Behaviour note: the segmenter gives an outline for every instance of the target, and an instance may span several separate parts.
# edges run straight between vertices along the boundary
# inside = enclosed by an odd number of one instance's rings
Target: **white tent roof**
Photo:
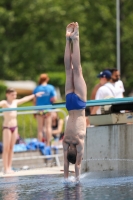
[[[22,94],[26,93],[24,94],[28,93],[32,93],[32,92],[35,88],[36,87],[36,83],[33,81],[28,80],[26,81],[4,81],[4,82],[7,87],[11,87],[15,89],[18,93]]]

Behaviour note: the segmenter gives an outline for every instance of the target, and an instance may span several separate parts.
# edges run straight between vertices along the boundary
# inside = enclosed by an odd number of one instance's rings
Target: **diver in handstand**
[[[63,141],[64,161],[64,178],[66,179],[68,178],[69,168],[69,163],[75,164],[75,175],[77,182],[79,179],[80,172],[82,157],[83,157],[84,147],[84,140],[86,133],[86,123],[85,112],[87,93],[87,89],[85,81],[82,74],[82,70],[80,62],[80,56],[79,35],[79,27],[77,22],[75,23],[73,22],[68,25],[66,29],[66,44],[64,58],[65,67],[66,75],[65,94],[66,96],[66,107],[68,111],[69,115]]]

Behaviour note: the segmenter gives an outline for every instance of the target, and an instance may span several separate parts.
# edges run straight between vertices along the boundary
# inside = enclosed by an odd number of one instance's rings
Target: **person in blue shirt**
[[[47,74],[41,74],[39,78],[39,85],[34,89],[33,93],[36,94],[38,92],[44,92],[44,94],[40,97],[42,98],[38,97],[34,98],[34,105],[39,106],[45,105],[49,105],[55,102],[56,100],[56,93],[55,89],[53,85],[48,84],[49,78]],[[46,144],[49,148],[50,145],[50,142],[52,134],[51,125],[51,114],[48,110],[44,109],[46,110],[38,110],[38,112],[36,116],[38,127],[38,140],[42,142],[43,138],[43,129],[45,125],[46,142]]]

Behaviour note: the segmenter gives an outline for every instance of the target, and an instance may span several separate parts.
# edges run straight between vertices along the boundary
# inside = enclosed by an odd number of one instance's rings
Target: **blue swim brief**
[[[85,109],[86,105],[86,102],[85,102],[78,97],[79,96],[74,93],[70,93],[66,95],[66,107],[68,111],[72,110],[76,110]]]

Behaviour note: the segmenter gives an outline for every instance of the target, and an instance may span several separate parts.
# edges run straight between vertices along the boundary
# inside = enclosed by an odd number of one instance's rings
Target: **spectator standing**
[[[123,83],[120,79],[120,72],[116,69],[115,68],[113,69],[108,70],[112,73],[111,78],[111,82],[114,86],[116,89],[116,98],[123,98],[124,96],[124,94],[123,94],[125,91]]]
[[[103,72],[99,74],[99,77],[104,75],[104,77],[106,77],[107,82],[97,90],[95,100],[98,100],[108,98],[114,97],[115,99],[117,96],[117,91],[113,83],[112,82],[111,75],[112,75],[110,71],[108,70],[104,70]],[[97,106],[93,107],[91,114],[101,114],[101,111],[100,106]]]
[[[101,72],[99,72],[101,73],[97,75],[97,78],[99,78],[99,83],[98,84],[94,86],[93,91],[92,89],[90,100],[95,100],[96,94],[98,89],[105,84],[108,80],[107,81],[108,75],[106,72],[106,70],[105,70]],[[93,107],[90,107],[90,111],[92,111]]]
[[[106,77],[108,75],[103,73],[103,71],[102,72],[100,72],[100,74],[97,75],[97,78],[99,78],[99,83],[97,85],[95,85],[91,93],[91,97],[90,98],[91,100],[94,100],[96,95],[96,93],[99,88],[105,84],[107,82],[107,78]],[[104,70],[105,71],[105,70]]]
[[[34,105],[39,106],[45,105],[49,105],[55,102],[56,100],[56,93],[55,89],[53,85],[48,84],[49,80],[49,78],[47,74],[41,74],[39,78],[39,85],[35,88],[33,92],[34,94],[38,92],[44,92],[44,94],[40,97],[36,97],[34,100]],[[43,129],[45,125],[46,140],[46,144],[49,148],[52,134],[51,125],[51,113],[47,111],[49,110],[47,109],[43,110],[39,110],[36,116],[38,128],[38,140],[42,142],[43,138]]]

